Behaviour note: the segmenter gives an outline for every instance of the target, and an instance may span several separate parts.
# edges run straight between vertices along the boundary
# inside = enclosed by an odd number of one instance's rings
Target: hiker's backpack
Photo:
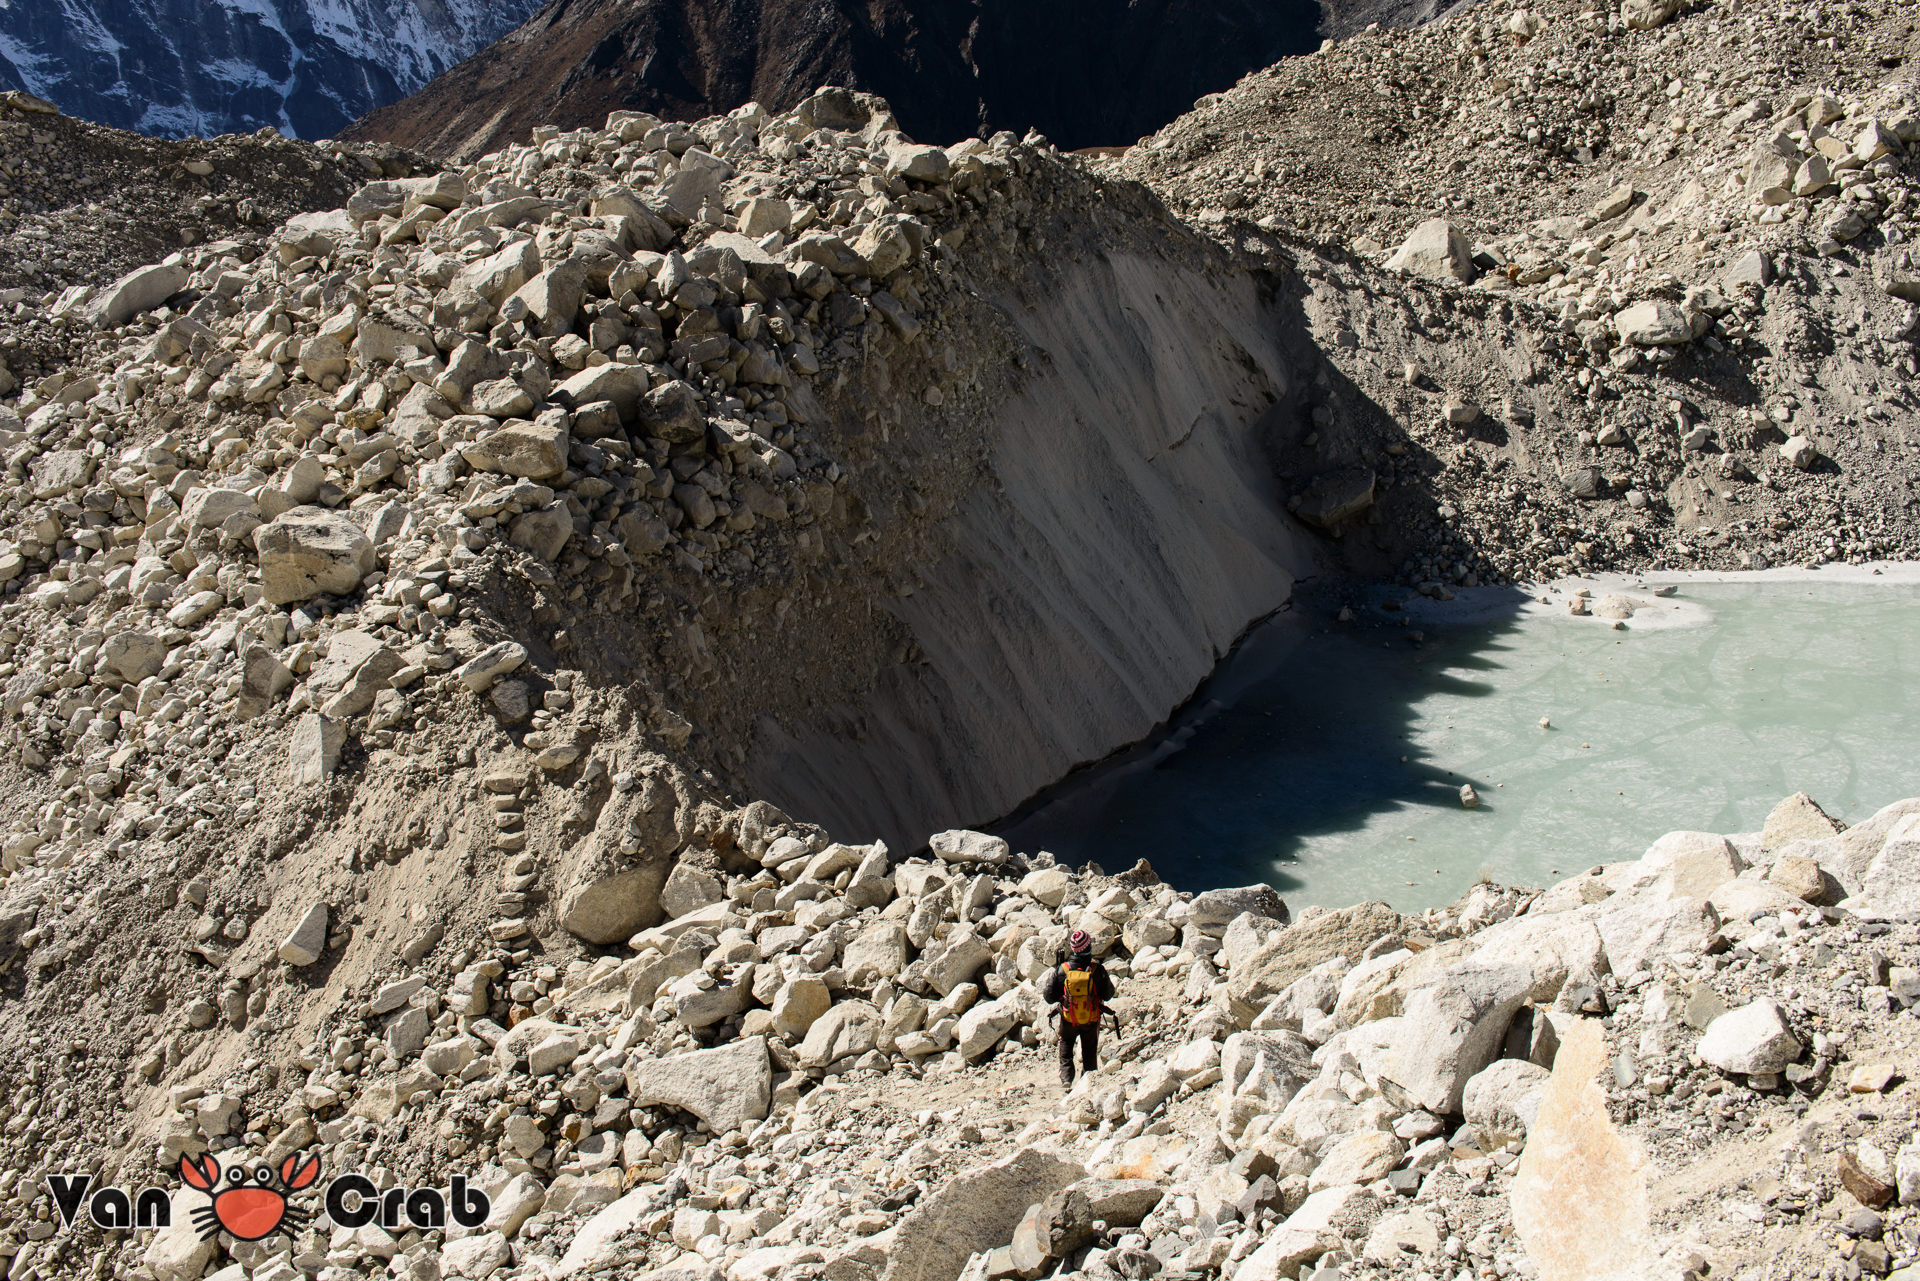
[[[1086,969],[1067,967],[1064,971],[1063,999],[1061,1005],[1063,1021],[1078,1026],[1096,1025],[1101,1017],[1100,1001],[1097,993],[1093,969],[1090,964]]]

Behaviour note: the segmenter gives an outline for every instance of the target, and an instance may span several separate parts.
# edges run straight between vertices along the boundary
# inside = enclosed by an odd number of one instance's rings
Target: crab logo
[[[183,1183],[210,1195],[210,1204],[195,1209],[191,1215],[203,1241],[223,1230],[238,1240],[259,1241],[280,1230],[284,1222],[297,1225],[309,1216],[287,1204],[288,1195],[312,1187],[322,1171],[318,1157],[297,1153],[284,1159],[277,1172],[265,1163],[251,1169],[240,1163],[224,1170],[212,1155],[180,1157],[179,1171]]]

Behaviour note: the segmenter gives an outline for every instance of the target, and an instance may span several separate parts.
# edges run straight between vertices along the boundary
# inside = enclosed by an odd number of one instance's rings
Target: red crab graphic
[[[308,1188],[317,1180],[321,1169],[318,1157],[297,1153],[284,1159],[278,1173],[278,1187],[274,1170],[263,1164],[250,1171],[242,1164],[223,1171],[215,1157],[182,1155],[179,1167],[182,1182],[211,1195],[211,1204],[194,1209],[193,1220],[204,1241],[223,1230],[239,1240],[259,1241],[275,1233],[285,1220],[297,1224],[309,1216],[287,1204],[286,1195]]]

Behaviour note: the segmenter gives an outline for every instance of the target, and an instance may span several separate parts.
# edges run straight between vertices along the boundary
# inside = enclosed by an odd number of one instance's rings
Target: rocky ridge
[[[1623,562],[1721,568],[1912,555],[1911,494],[1915,311],[1910,145],[1920,134],[1912,78],[1913,22],[1902,6],[1565,5],[1464,11],[1414,30],[1376,30],[1259,72],[1098,168],[1145,181],[1196,224],[1256,245],[1262,229],[1305,238],[1326,257],[1314,318],[1338,373],[1325,410],[1297,430],[1327,457],[1381,470],[1382,427],[1414,432],[1449,468],[1430,482],[1458,517],[1424,531],[1414,561],[1393,566],[1409,581],[1475,572],[1524,578]],[[1390,308],[1376,304],[1380,267],[1416,281]]]

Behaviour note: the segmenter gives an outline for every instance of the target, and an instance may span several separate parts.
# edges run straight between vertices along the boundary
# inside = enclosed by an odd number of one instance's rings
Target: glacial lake
[[[1405,912],[1452,902],[1483,872],[1501,882],[1545,886],[1594,864],[1635,858],[1667,830],[1756,831],[1779,798],[1804,790],[1836,817],[1852,822],[1920,789],[1920,575],[1912,565],[1718,575],[1672,574],[1466,591],[1448,603],[1414,597],[1398,612],[1380,608],[1410,593],[1376,588],[1360,599],[1326,600],[1303,583],[1289,609],[1253,629],[1159,734],[1114,758],[1080,770],[995,829],[1018,849],[1117,872],[1145,857],[1165,881],[1189,890],[1266,881],[1298,908],[1380,899]],[[1624,627],[1568,613],[1571,594],[1580,588],[1637,602]],[[1469,781],[1481,797],[1478,809],[1462,808],[1458,788]],[[1335,621],[1342,603],[1353,606],[1352,622]]]

